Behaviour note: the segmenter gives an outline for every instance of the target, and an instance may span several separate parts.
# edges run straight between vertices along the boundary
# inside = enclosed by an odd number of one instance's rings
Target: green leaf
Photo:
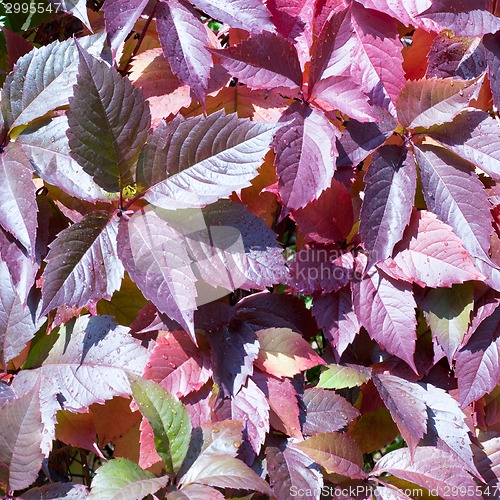
[[[158,384],[152,381],[139,378],[130,378],[131,386],[134,399],[143,415],[149,422],[153,430],[157,452],[164,462],[169,476],[173,476],[180,468],[186,456],[190,441],[192,428],[189,415],[185,407],[177,398],[166,391]]]
[[[321,374],[317,387],[328,389],[335,389],[350,388],[361,385],[370,379],[370,374],[369,370],[360,366],[350,365],[343,366],[335,364],[330,364]]]
[[[151,473],[144,470],[135,463],[124,458],[116,458],[106,463],[99,468],[92,482],[92,488],[88,499],[125,500],[140,500],[166,486],[169,480],[168,476],[157,478]]]
[[[135,175],[135,164],[141,148],[146,140],[151,122],[149,108],[140,90],[135,88],[128,79],[121,76],[115,69],[108,66],[105,62],[97,60],[79,46],[80,57],[78,78],[67,116],[69,125],[68,136],[72,156],[94,179],[96,183],[110,192],[116,192],[133,183]]]
[[[471,282],[459,285],[455,285],[451,288],[439,288],[429,290],[421,306],[427,322],[435,339],[444,350],[451,366],[454,355],[461,344],[467,331],[469,325],[470,315],[473,308],[473,287]]]

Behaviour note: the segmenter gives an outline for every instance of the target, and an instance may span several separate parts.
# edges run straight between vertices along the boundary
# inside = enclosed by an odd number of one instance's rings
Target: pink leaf
[[[407,81],[398,98],[397,103],[398,118],[403,126],[408,128],[427,127],[452,121],[469,103],[471,99],[476,98],[480,87],[477,83],[482,79],[478,78],[471,80],[460,80],[452,78],[427,78],[429,79],[413,80]]]
[[[453,233],[452,228],[438,219],[433,213],[424,210],[420,211],[413,211],[410,223],[401,242],[397,244],[394,250],[394,257],[386,260],[378,265],[379,268],[394,278],[416,283],[423,287],[449,287],[457,283],[472,280],[481,280],[485,278],[476,270],[472,259],[463,247],[462,241]]]
[[[158,35],[165,56],[168,61],[173,72],[182,82],[190,86],[200,102],[204,106],[210,70],[213,65],[213,60],[208,48],[209,43],[206,28],[196,16],[190,6],[181,0],[171,0],[167,2],[158,2],[156,10]]]
[[[337,152],[335,143],[339,132],[323,113],[317,110],[295,102],[282,117],[281,122],[290,122],[287,126],[278,131],[274,140],[274,145],[276,156],[275,162],[279,179],[279,193],[286,207],[292,210],[299,209],[318,197],[331,183],[335,169],[335,159]]]
[[[416,321],[415,312],[416,304],[411,290],[411,286],[406,284],[395,281],[377,270],[371,270],[363,280],[352,284],[354,309],[361,325],[365,327],[371,338],[378,342],[381,347],[402,359],[417,373],[414,361],[416,334]]]

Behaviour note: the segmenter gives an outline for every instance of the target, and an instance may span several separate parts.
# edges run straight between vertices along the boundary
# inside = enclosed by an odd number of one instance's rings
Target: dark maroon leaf
[[[167,391],[177,397],[183,397],[194,391],[200,390],[210,377],[211,372],[207,353],[196,348],[188,334],[182,331],[174,331],[159,339],[152,351],[145,369],[143,376],[158,383]]]
[[[339,135],[339,131],[321,111],[306,106],[301,103],[294,103],[283,115],[280,121],[289,123],[275,134],[274,145],[276,156],[275,162],[279,179],[279,193],[286,207],[291,210],[299,209],[318,197],[331,183],[335,169],[336,145],[336,140]]]
[[[324,296],[314,298],[312,312],[327,341],[329,341],[335,352],[340,357],[346,349],[353,341],[360,329],[360,325],[357,317],[354,312],[352,303],[351,292],[347,286],[335,292]]]
[[[469,80],[460,80],[452,78],[428,78],[424,79],[407,81],[397,100],[397,110],[400,123],[406,128],[427,127],[452,121],[469,103],[471,99],[477,97],[480,87],[481,78]]]
[[[484,319],[479,325],[465,347],[456,354],[456,373],[460,395],[460,401],[463,408],[472,402],[476,401],[483,395],[492,391],[497,385],[500,380],[500,310],[498,306],[492,314]]]
[[[101,9],[104,13],[106,31],[113,55],[115,57],[119,47],[125,40],[148,3],[148,0],[106,0]]]
[[[319,466],[304,453],[296,448],[289,446],[291,440],[280,439],[275,436],[266,447],[266,454],[269,476],[272,489],[278,500],[289,500],[290,496],[293,491],[297,492],[304,491],[303,500],[316,500],[318,497],[317,492],[321,491],[323,484],[323,478]]]
[[[374,476],[387,472],[397,477],[416,484],[434,492],[446,500],[466,500],[471,499],[467,491],[476,491],[476,484],[471,476],[463,467],[461,463],[457,462],[451,454],[432,446],[417,447],[412,457],[409,449],[403,448],[390,452],[378,461],[371,473]]]
[[[60,188],[68,194],[90,202],[101,201],[111,201],[110,195],[99,186],[94,180],[71,156],[66,132],[68,128],[68,121],[66,116],[58,116],[47,122],[36,123],[23,131],[16,140],[21,146],[37,175],[45,181]]]
[[[239,119],[235,114],[227,115],[222,110],[207,117],[199,116],[184,120],[180,116],[165,126],[159,126],[146,146],[139,162],[138,182],[148,189],[143,197],[149,202],[161,208],[176,210],[180,208],[202,207],[249,185],[251,180],[257,175],[257,170],[261,165],[268,150],[273,135],[278,127],[274,124],[256,123],[246,119]]]
[[[14,236],[26,249],[30,255],[34,255],[34,250],[37,225],[36,215],[37,211],[35,196],[35,186],[32,180],[31,166],[28,159],[24,153],[16,144],[11,144],[5,152],[0,154],[0,185],[2,185],[2,196],[0,202],[0,225]]]
[[[441,143],[445,147],[462,158],[476,165],[493,178],[500,178],[500,125],[498,121],[493,119],[486,113],[479,110],[467,111],[457,116],[452,123],[432,128],[429,135]]]
[[[280,35],[265,32],[260,35],[254,35],[237,45],[213,52],[219,59],[224,68],[234,77],[238,78],[239,82],[243,83],[254,89],[280,89],[283,93],[288,91],[285,89],[299,90],[302,84],[302,74],[299,61],[294,46]]]
[[[474,266],[474,262],[464,248],[461,240],[452,231],[451,227],[437,219],[437,215],[424,210],[419,211],[413,211],[410,223],[405,232],[404,237],[394,248],[394,257],[378,264],[380,269],[395,279],[400,279],[417,284],[422,287],[449,287],[455,284],[470,280],[480,280],[484,278]]]
[[[7,368],[7,363],[18,355],[35,334],[38,327],[36,319],[36,302],[30,299],[27,304],[24,296],[20,296],[17,288],[14,284],[10,272],[6,263],[0,259],[0,364],[6,372]]]
[[[312,246],[304,248],[295,254],[292,262],[290,268],[291,279],[290,284],[296,293],[311,294],[316,292],[325,293],[336,291],[345,286],[351,280],[360,278],[355,267],[354,258],[350,252],[341,254],[339,250]]]
[[[349,422],[360,415],[359,411],[355,408],[344,398],[340,396],[333,391],[320,388],[311,388],[305,390],[302,400],[305,407],[305,418],[302,428],[304,435],[310,436],[325,432],[334,432],[339,430],[346,426]]]
[[[488,11],[488,4],[487,0],[434,0],[428,9],[419,15],[422,17],[432,20],[444,29],[452,30],[456,36],[480,37],[488,33],[494,33],[500,30],[500,19]]]
[[[390,145],[380,148],[374,155],[371,164],[365,176],[366,188],[360,218],[360,224],[359,231],[366,249],[369,253],[367,266],[369,267],[391,256],[396,243],[401,240],[406,226],[410,220],[416,187],[416,173],[415,166],[412,156],[407,153],[407,149],[403,146]]]
[[[71,155],[95,181],[99,185],[109,192],[116,192],[134,182],[135,174],[135,165],[140,149],[146,140],[150,122],[149,107],[140,90],[135,88],[128,79],[121,76],[114,68],[110,68],[105,62],[97,60],[78,45],[80,57],[77,82],[70,103],[70,109],[67,114],[69,127],[68,134]]]
[[[486,63],[484,49],[479,38],[472,39],[464,37],[457,37],[445,32],[438,35],[434,40],[430,51],[427,56],[429,63],[426,75],[429,77],[435,77],[442,78],[453,77],[466,80],[477,78],[485,71]]]
[[[494,103],[498,108],[500,105],[500,79],[499,75],[500,71],[500,33],[490,35],[486,35],[483,40],[483,44],[485,49],[485,55],[488,66],[488,76],[490,81],[490,85]]]
[[[306,234],[307,238],[318,243],[328,244],[329,243],[335,243],[344,241],[351,231],[354,221],[353,209],[350,194],[345,186],[333,178],[331,186],[324,191],[319,198],[306,205],[305,207],[294,212],[293,217],[302,233]]]
[[[61,306],[69,306],[84,307],[101,299],[110,299],[115,290],[119,289],[123,277],[124,269],[118,257],[116,239],[118,231],[118,219],[115,213],[95,212],[88,215],[79,222],[62,231],[50,246],[50,250],[46,258],[47,265],[43,273],[44,281],[42,289],[43,301],[42,314]],[[81,280],[84,275],[86,280]]]
[[[211,347],[213,377],[215,382],[220,385],[227,395],[236,395],[249,376],[253,374],[253,363],[257,357],[259,346],[255,332],[251,327],[240,321],[235,320],[218,330],[207,335],[207,339]]]
[[[339,154],[337,161],[337,167],[357,165],[367,157],[372,152],[384,143],[392,133],[397,124],[393,116],[387,111],[381,108],[371,108],[380,121],[376,123],[372,122],[364,123],[351,119],[346,123],[346,127],[337,143]]]
[[[22,494],[19,498],[26,500],[51,500],[61,498],[69,500],[85,500],[88,496],[88,490],[86,486],[81,484],[69,483],[54,482],[38,488],[33,488]]]
[[[379,343],[382,348],[402,359],[417,373],[414,361],[416,334],[416,322],[415,311],[416,305],[410,285],[393,280],[375,269],[369,272],[363,280],[352,284],[353,300],[354,309],[361,325],[365,327],[371,338]]]
[[[33,50],[17,61],[16,70],[9,75],[2,90],[2,109],[7,128],[25,125],[42,116],[54,109],[68,104],[68,100],[73,93],[73,86],[76,82],[78,70],[78,51],[73,39],[69,39],[63,42],[56,41],[46,46]],[[78,38],[78,43],[96,57],[100,55],[105,39],[103,34]]]
[[[324,468],[329,474],[334,473],[353,478],[364,479],[366,475],[363,469],[363,460],[362,455],[355,441],[345,434],[339,433],[322,433],[309,438],[301,442],[294,444],[293,447],[305,453],[316,462]]]
[[[202,11],[210,16],[231,26],[231,27],[244,29],[252,33],[261,33],[262,31],[273,32],[275,29],[270,20],[270,14],[264,5],[260,0],[233,0],[229,1],[225,0],[191,0],[192,3]]]
[[[1,407],[2,417],[0,421],[0,479],[7,484],[7,488],[11,490],[21,490],[29,486],[37,477],[44,458],[40,447],[43,434],[43,428],[39,394],[40,386],[38,382],[33,389],[25,394],[6,403]]]
[[[31,51],[34,47],[32,43],[27,40],[19,34],[4,27],[2,27],[1,30],[5,38],[5,42],[7,50],[8,58],[8,66],[11,71],[13,70],[14,66],[18,59]]]
[[[490,262],[488,252],[490,244],[491,224],[490,206],[482,184],[468,163],[443,149],[435,146],[415,146],[414,151],[420,174],[424,196],[428,209],[436,214],[438,218],[452,227],[456,235],[462,239],[464,246],[472,256]]]
[[[209,45],[207,31],[188,4],[181,0],[169,0],[168,3],[161,1],[157,4],[156,11],[157,27],[159,38],[164,54],[167,59],[174,74],[184,83],[190,86],[199,101],[204,106],[210,70],[213,65],[212,57],[208,49]]]
[[[118,236],[118,254],[131,278],[135,282],[146,298],[150,300],[155,304],[159,311],[163,312],[188,330],[194,340],[193,315],[196,308],[196,292],[195,283],[196,279],[191,268],[191,263],[182,234],[172,227],[167,220],[154,210],[148,207],[137,212],[128,220],[122,220],[119,225]]]

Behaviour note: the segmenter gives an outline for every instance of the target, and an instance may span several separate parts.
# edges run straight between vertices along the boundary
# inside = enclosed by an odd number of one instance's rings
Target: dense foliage
[[[209,499],[264,497],[319,499],[498,498],[500,494],[500,167],[500,9],[495,0],[108,0],[104,2],[27,0],[0,4],[2,81],[0,135],[0,494],[6,498]]]

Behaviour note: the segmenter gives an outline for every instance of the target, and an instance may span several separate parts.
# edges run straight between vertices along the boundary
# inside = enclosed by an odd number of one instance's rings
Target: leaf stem
[[[131,60],[136,56],[142,43],[144,39],[150,24],[156,12],[156,8],[157,4],[155,4],[147,20],[141,33],[137,43],[125,67],[126,69],[130,64]]]

